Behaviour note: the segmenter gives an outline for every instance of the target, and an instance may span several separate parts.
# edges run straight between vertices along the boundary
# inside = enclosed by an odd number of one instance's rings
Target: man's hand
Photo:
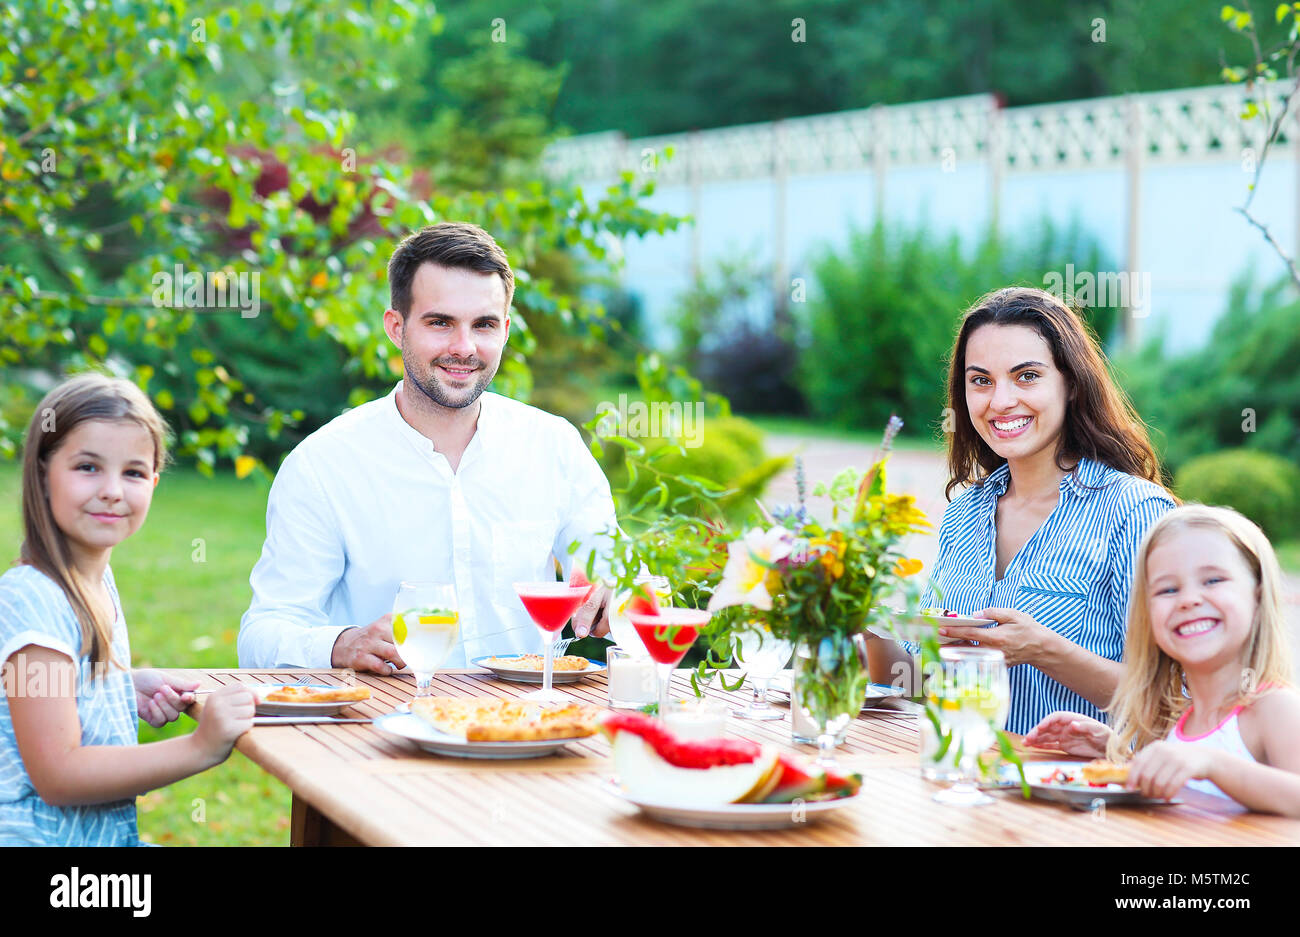
[[[393,641],[392,626],[392,613],[383,616],[365,627],[354,627],[341,632],[334,645],[331,657],[331,665],[336,668],[349,668],[356,671],[366,671],[386,675],[394,673],[405,665]]]
[[[136,669],[131,672],[135,691],[138,715],[152,727],[159,728],[178,718],[181,711],[195,701],[194,691],[200,686],[198,680],[183,680],[165,671],[149,669]]]
[[[590,636],[603,637],[609,633],[608,608],[611,592],[608,587],[598,584],[587,600],[575,613],[572,621],[575,637],[582,638]]]

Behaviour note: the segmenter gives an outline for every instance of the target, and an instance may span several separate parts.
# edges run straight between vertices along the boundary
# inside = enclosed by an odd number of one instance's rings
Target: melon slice
[[[638,735],[624,731],[616,734],[613,740],[613,757],[620,784],[634,797],[686,807],[708,807],[743,802],[768,785],[778,763],[778,752],[765,746],[756,759],[749,763],[720,765],[709,768],[682,768],[670,764],[662,758]]]

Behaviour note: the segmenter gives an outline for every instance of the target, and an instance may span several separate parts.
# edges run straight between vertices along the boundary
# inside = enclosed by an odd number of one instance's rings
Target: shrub
[[[940,239],[924,229],[897,232],[880,226],[853,234],[844,253],[826,251],[812,266],[817,291],[805,314],[808,337],[798,373],[808,405],[817,417],[848,427],[878,427],[896,412],[914,433],[941,423],[946,381],[946,362],[961,314],[969,304],[986,291],[1008,285],[1044,286],[1046,272],[1064,270],[1068,261],[1082,271],[1106,268],[1098,247],[1074,227],[1060,233],[1045,221],[1040,230],[1012,243],[984,239],[972,254],[965,252],[957,238]],[[1117,320],[1114,309],[1085,310],[1085,316],[1104,342]]]
[[[773,309],[773,296],[768,274],[747,255],[720,258],[678,298],[670,320],[677,333],[677,354],[710,390],[727,397],[736,412],[801,414],[807,409],[794,375],[798,358],[793,321],[785,308]]]
[[[1278,540],[1300,533],[1297,512],[1300,508],[1300,470],[1292,463],[1276,455],[1256,450],[1238,448],[1221,451],[1191,459],[1177,474],[1174,488],[1183,499],[1209,504],[1232,507],[1259,525],[1271,539]]]
[[[1167,355],[1159,338],[1135,355],[1116,357],[1116,371],[1143,419],[1153,427],[1153,439],[1165,461],[1175,470],[1196,456],[1241,446],[1274,453],[1300,465],[1300,371],[1294,363],[1300,359],[1300,303],[1289,297],[1289,279],[1256,292],[1247,273],[1233,285],[1226,309],[1203,348],[1175,356]]]
[[[767,483],[790,463],[788,457],[765,457],[762,433],[752,422],[739,417],[708,417],[702,422],[700,446],[680,449],[665,437],[638,440],[647,450],[638,462],[653,458],[653,472],[639,466],[628,490],[620,493],[619,489],[628,487],[629,475],[626,450],[616,445],[606,445],[600,462],[615,492],[621,518],[658,484],[659,472],[666,476],[695,476],[736,491],[721,502],[730,517],[743,516],[752,512],[754,498],[760,497]],[[687,514],[702,506],[689,487],[665,477],[668,489],[666,508],[683,498],[674,510]]]

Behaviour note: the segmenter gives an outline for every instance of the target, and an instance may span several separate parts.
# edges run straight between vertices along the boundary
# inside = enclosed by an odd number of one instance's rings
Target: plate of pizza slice
[[[544,656],[535,654],[482,656],[471,659],[470,664],[490,670],[498,677],[508,681],[535,684],[542,684],[543,678]],[[574,655],[564,655],[555,659],[553,663],[553,684],[564,684],[576,682],[591,674],[607,669],[604,663]]]
[[[500,759],[532,758],[549,755],[578,739],[589,737],[597,732],[601,708],[576,702],[556,707],[546,707],[526,700],[470,697],[422,697],[397,708],[394,712],[377,718],[372,724],[382,732],[413,742],[425,751],[453,757]]]
[[[1147,797],[1137,790],[1126,787],[1127,766],[1101,761],[1086,763],[1075,761],[1046,761],[1024,763],[1025,777],[1033,797],[1064,803],[1081,808],[1094,808],[1100,802],[1108,805],[1166,805],[1183,803],[1179,799],[1166,800]],[[1019,775],[1014,765],[1003,765],[997,786],[1019,787]]]
[[[371,693],[368,687],[356,685],[350,686],[319,684],[259,684],[248,686],[257,698],[255,710],[257,714],[269,716],[328,716],[335,715],[348,706],[370,699]]]

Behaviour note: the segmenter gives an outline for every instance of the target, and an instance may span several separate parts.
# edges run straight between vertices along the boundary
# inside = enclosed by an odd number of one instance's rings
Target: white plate
[[[669,824],[699,828],[725,830],[767,830],[797,827],[854,804],[861,793],[836,800],[778,804],[734,804],[706,807],[686,807],[632,796],[611,779],[604,785],[604,789],[627,802],[635,805],[652,818]]]
[[[1044,783],[1042,779],[1058,768],[1078,774],[1084,763],[1076,761],[1025,762],[1025,776],[1034,797],[1068,804],[1078,807],[1091,807],[1098,799],[1107,805],[1166,805],[1182,803],[1176,799],[1170,801],[1146,797],[1136,790],[1129,789],[1120,784],[1111,783],[1101,787],[1094,787],[1085,782],[1075,785]],[[1019,787],[1019,774],[1014,765],[1005,764],[1001,767],[1000,786]]]
[[[918,644],[924,637],[935,634],[933,626],[962,626],[984,628],[992,627],[997,624],[996,620],[959,617],[917,615],[895,619],[894,625],[898,638]],[[886,626],[877,624],[868,626],[868,631],[878,637],[896,640],[895,634]],[[957,643],[959,639],[936,635],[940,645]]]
[[[554,753],[581,737],[529,741],[473,742],[440,732],[413,713],[400,710],[375,718],[371,724],[383,732],[413,742],[426,751],[447,756],[474,759],[514,759],[543,757]]]
[[[863,706],[864,710],[874,707],[886,699],[896,698],[905,696],[902,688],[883,684],[869,683],[866,688]],[[792,677],[790,671],[784,671],[774,678],[768,690],[769,701],[789,700],[791,693],[790,685]]]
[[[329,716],[336,715],[346,708],[369,700],[355,701],[310,703],[306,702],[278,702],[264,700],[265,695],[280,687],[293,684],[257,684],[247,686],[257,697],[255,709],[256,714],[268,716]],[[324,684],[307,684],[310,688],[337,689],[340,687]]]
[[[492,671],[496,676],[507,681],[534,684],[543,684],[543,672],[499,666],[488,663],[493,657],[507,657],[520,655],[485,655],[470,660],[471,665]],[[575,683],[592,674],[606,670],[606,664],[589,659],[587,669],[580,671],[553,671],[552,682],[555,685]]]

